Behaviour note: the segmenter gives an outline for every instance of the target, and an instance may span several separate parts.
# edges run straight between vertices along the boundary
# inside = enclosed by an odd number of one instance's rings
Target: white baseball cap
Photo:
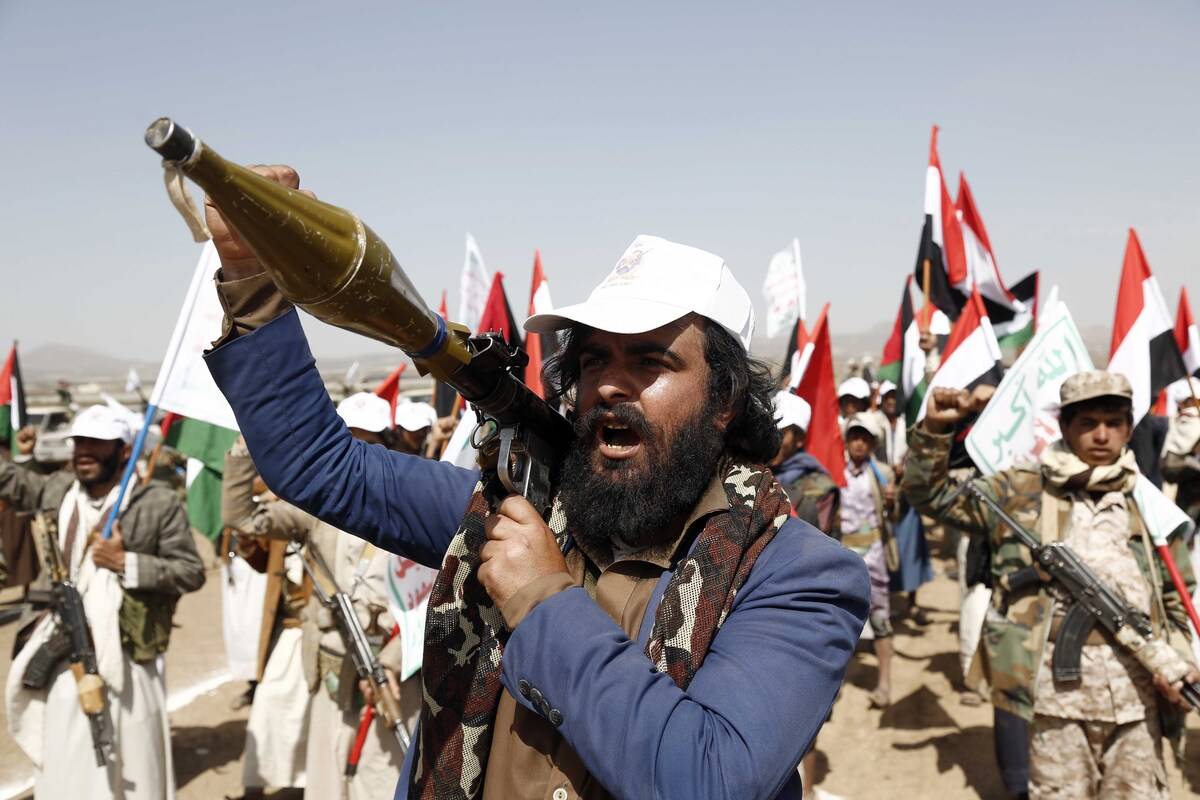
[[[391,410],[389,402],[369,392],[359,392],[344,399],[337,407],[337,413],[349,427],[377,433],[381,432],[390,427]]]
[[[94,405],[87,408],[74,417],[69,434],[71,438],[79,437],[103,440],[119,440],[127,444],[133,441],[133,432],[126,417],[108,406]]]
[[[870,396],[870,387],[863,378],[855,376],[847,379],[839,386],[837,392],[839,398],[849,396],[864,400],[869,400]]]
[[[897,391],[898,389],[897,385],[891,381],[886,379],[880,383],[878,387],[878,393],[881,398],[887,395],[888,393]]]
[[[812,412],[810,404],[802,398],[789,391],[781,391],[776,394],[774,399],[775,417],[778,429],[782,430],[795,426],[807,432],[811,420]]]
[[[876,439],[880,439],[881,433],[880,428],[876,416],[869,412],[862,412],[851,415],[847,420],[845,424],[845,433],[848,437],[849,432],[856,428],[863,429]]]
[[[437,420],[436,410],[429,403],[421,402],[403,401],[397,405],[395,419],[397,425],[407,431],[413,432],[422,430],[435,424]]]
[[[753,333],[754,313],[750,297],[720,257],[702,250],[653,236],[639,235],[624,253],[610,274],[594,289],[585,302],[560,308],[551,313],[532,315],[525,323],[526,331],[549,333],[580,324],[611,333],[624,334],[643,333],[661,327],[693,312],[718,323],[736,337],[748,351]]]

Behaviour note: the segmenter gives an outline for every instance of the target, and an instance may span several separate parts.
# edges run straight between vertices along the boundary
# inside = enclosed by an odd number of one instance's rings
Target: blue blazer
[[[562,719],[558,729],[598,781],[619,798],[801,798],[797,765],[826,719],[867,616],[868,582],[864,561],[809,525],[789,518],[759,558],[686,692],[651,666],[640,643],[632,640],[580,587],[566,590],[537,605],[512,633],[503,656],[503,684],[516,701],[540,714],[518,689],[520,681],[537,688]],[[319,375],[295,310],[251,333],[237,338],[206,355],[210,371],[231,405],[263,479],[277,495],[342,530],[351,531],[383,549],[438,569],[478,478],[478,472],[398,453],[354,440],[338,416]],[[643,624],[643,640],[658,605],[652,602]],[[404,796],[404,778],[396,796]]]

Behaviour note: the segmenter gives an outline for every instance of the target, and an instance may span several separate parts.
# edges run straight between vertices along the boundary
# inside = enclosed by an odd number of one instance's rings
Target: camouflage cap
[[[1091,370],[1075,374],[1066,379],[1060,388],[1060,405],[1064,407],[1069,405],[1102,397],[1117,397],[1132,401],[1133,391],[1130,382],[1124,375],[1100,370]]]

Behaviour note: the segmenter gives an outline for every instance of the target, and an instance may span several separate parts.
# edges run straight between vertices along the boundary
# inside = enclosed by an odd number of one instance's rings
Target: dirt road
[[[892,706],[884,712],[868,709],[867,697],[876,673],[874,657],[866,652],[855,657],[831,722],[823,729],[817,744],[821,788],[847,798],[908,797],[926,798],[1005,797],[992,754],[991,708],[962,706],[957,689],[956,584],[941,576],[920,591],[920,603],[929,610],[931,624],[918,628],[901,621],[897,629]],[[225,673],[220,627],[219,573],[212,572],[204,589],[183,599],[166,665],[173,706],[183,704],[171,714],[176,773],[180,800],[205,800],[240,796],[241,754],[247,712],[230,710],[231,701],[245,685],[231,682],[210,688]],[[1186,741],[1191,762],[1182,770],[1167,756],[1174,797],[1200,796],[1200,715],[1193,714]],[[0,788],[0,796],[28,796],[24,785],[32,776],[32,767],[4,733],[0,733]],[[0,627],[0,652],[7,653],[15,626]],[[296,798],[299,792],[278,792],[270,797]],[[4,656],[0,679],[8,667]]]

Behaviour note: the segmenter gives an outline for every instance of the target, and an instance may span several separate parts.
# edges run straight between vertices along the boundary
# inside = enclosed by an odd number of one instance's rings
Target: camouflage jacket
[[[808,453],[800,451],[772,470],[776,476],[793,506],[796,517],[836,539],[840,539],[841,531],[839,510],[840,491],[824,468]]]
[[[922,513],[950,522],[974,535],[988,535],[991,544],[992,606],[984,625],[983,644],[994,706],[1027,719],[1032,719],[1036,684],[1055,603],[1044,584],[1017,592],[1007,590],[1007,577],[1032,563],[1030,551],[985,506],[959,491],[947,475],[951,436],[932,434],[918,426],[910,431],[908,459],[902,487],[910,502]],[[1018,466],[991,476],[975,479],[975,484],[997,501],[1018,521],[1037,536],[1044,492],[1061,499],[1044,481],[1037,466]],[[1187,632],[1187,615],[1166,569],[1144,548],[1140,516],[1134,512],[1129,545],[1145,580],[1159,587],[1162,604],[1151,603],[1155,629],[1161,631],[1167,621],[1181,631]],[[1170,544],[1175,561],[1189,586],[1194,586],[1189,558],[1182,537],[1175,537]],[[1070,515],[1070,502],[1059,503],[1059,532],[1065,531]]]

